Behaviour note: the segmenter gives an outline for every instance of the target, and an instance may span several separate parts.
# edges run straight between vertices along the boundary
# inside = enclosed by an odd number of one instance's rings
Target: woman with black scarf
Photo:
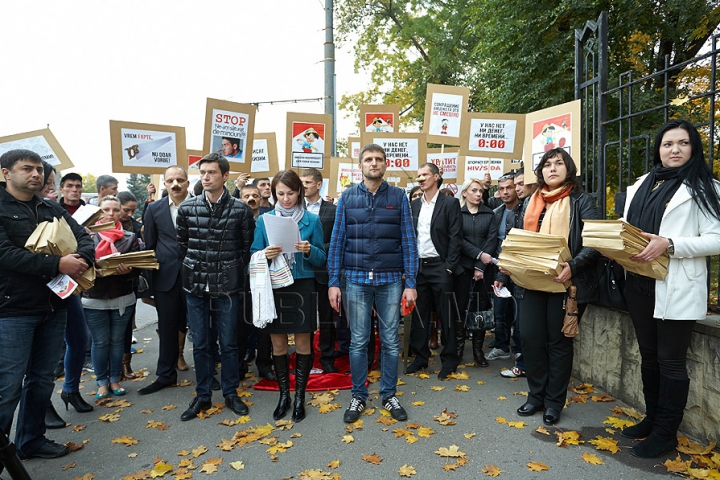
[[[677,430],[682,421],[689,390],[689,379],[686,366],[686,356],[696,321],[705,318],[707,309],[707,277],[706,256],[720,254],[720,184],[705,161],[701,139],[695,127],[683,120],[673,120],[661,128],[655,140],[653,169],[628,190],[625,219],[642,230],[650,242],[633,260],[644,263],[652,261],[667,251],[670,258],[667,277],[662,281],[628,272],[625,290],[629,312],[634,326],[642,359],[641,372],[646,409],[646,418],[637,425],[624,429],[622,433],[627,438],[646,439],[633,447],[631,453],[640,458],[655,458],[677,447]]]

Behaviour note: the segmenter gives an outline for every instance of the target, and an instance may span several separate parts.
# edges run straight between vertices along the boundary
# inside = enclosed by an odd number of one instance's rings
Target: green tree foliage
[[[90,173],[85,174],[81,174],[82,178],[82,187],[83,193],[97,193],[96,176]]]
[[[135,216],[139,218],[143,212],[143,207],[148,196],[147,189],[148,184],[152,182],[152,176],[148,174],[136,174],[134,173],[129,175],[127,182],[128,190],[136,197],[138,205]]]

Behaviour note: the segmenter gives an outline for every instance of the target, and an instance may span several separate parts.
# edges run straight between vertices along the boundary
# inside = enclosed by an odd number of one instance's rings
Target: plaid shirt
[[[405,275],[405,288],[416,289],[416,278],[419,262],[416,238],[409,204],[407,197],[403,196],[401,208],[401,242],[404,270],[373,272],[373,271],[345,269],[345,278],[353,283],[371,285],[384,285],[400,281]],[[342,196],[338,203],[327,263],[329,276],[329,287],[340,287],[340,276],[346,238],[346,216]]]

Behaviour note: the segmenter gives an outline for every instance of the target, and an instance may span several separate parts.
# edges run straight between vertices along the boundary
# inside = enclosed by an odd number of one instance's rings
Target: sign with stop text
[[[187,168],[187,157],[185,131],[184,127],[118,121],[110,120],[110,129],[111,151],[113,172],[149,174],[163,173],[167,167],[176,165]]]
[[[372,138],[372,143],[382,146],[385,150],[386,156],[386,164],[387,168],[384,178],[388,183],[398,186],[404,186],[413,181],[417,174],[418,167],[426,161],[426,150],[425,135],[421,133],[395,133],[391,134],[386,134]]]
[[[33,131],[2,137],[0,137],[0,155],[8,151],[18,149],[25,149],[30,150],[40,155],[41,159],[53,166],[59,171],[65,169],[74,167],[72,163],[63,149],[52,133],[49,128]]]
[[[525,127],[525,116],[516,114],[476,113],[469,113],[462,127],[461,153],[465,155],[481,157],[516,159],[522,158]]]
[[[230,163],[231,170],[243,173],[250,173],[251,167],[251,157],[256,108],[254,105],[244,104],[207,98],[203,152],[214,152],[222,154]]]

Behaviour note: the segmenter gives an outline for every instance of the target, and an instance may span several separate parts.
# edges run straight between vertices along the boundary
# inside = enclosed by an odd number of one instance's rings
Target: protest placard
[[[56,168],[58,171],[74,167],[73,164],[49,128],[44,129],[0,137],[0,155],[8,151],[18,149],[25,149],[30,150],[38,154],[45,161]]]
[[[247,145],[253,145],[253,140],[256,106],[208,98],[206,104],[206,112],[203,150],[204,154],[212,152],[222,153],[230,163],[231,172],[250,173],[251,167],[250,157],[251,153]]]
[[[195,150],[187,149],[188,165],[188,173],[195,175],[199,173],[198,171],[197,162],[203,157],[202,150]]]
[[[332,115],[325,114],[294,113],[290,111],[287,115],[286,150],[290,164],[286,163],[285,168],[291,168],[297,171],[312,167],[322,171],[327,168],[326,159],[330,157],[331,152],[332,120]]]
[[[468,113],[462,127],[461,134],[461,154],[470,156],[500,158],[517,159],[522,158],[525,126],[525,116],[513,114],[485,113]]]
[[[186,158],[187,160],[185,129],[182,127],[110,120],[110,130],[112,165],[112,172],[149,174],[162,173],[169,166],[176,165],[187,168]]]
[[[388,183],[398,186],[406,186],[408,182],[412,182],[417,175],[418,166],[426,161],[426,148],[425,135],[421,133],[415,133],[399,132],[401,133],[385,134],[382,136],[376,136],[372,138],[371,142],[381,146],[385,149],[386,155],[387,168],[384,178]]]
[[[328,185],[328,195],[334,198],[338,198],[343,190],[350,186],[358,184],[363,181],[362,172],[358,162],[350,158],[346,158],[332,157],[330,163],[330,173]]]
[[[273,132],[269,133],[256,133],[254,137],[251,174],[255,178],[266,176],[270,178],[280,171],[279,165],[276,133]]]
[[[481,157],[461,155],[458,162],[458,174],[457,181],[458,185],[462,185],[467,178],[474,178],[482,180],[486,173],[490,173],[491,179],[495,184],[502,174],[509,170],[509,166],[510,160],[498,158]]]
[[[442,175],[445,184],[453,183],[457,183],[458,170],[459,148],[457,147],[448,147],[443,150],[437,148],[427,149],[426,162],[420,162],[423,163],[432,163],[442,168]]]
[[[426,142],[450,145],[460,145],[461,126],[467,113],[470,89],[462,87],[432,84],[427,84],[427,90],[423,131],[426,136]]]
[[[348,136],[347,143],[348,141],[348,156],[353,159],[359,160],[360,152],[363,146],[361,142],[360,137],[354,136]]]
[[[373,136],[377,134],[394,133],[399,131],[399,125],[400,105],[361,105],[359,109],[360,115],[360,138],[363,146],[368,144]]]
[[[581,99],[527,114],[525,120],[525,128],[527,133],[524,148],[524,157],[525,180],[526,184],[536,182],[534,171],[544,153],[558,147],[565,149],[572,156],[577,168],[577,174],[581,175],[581,137],[580,133]]]

